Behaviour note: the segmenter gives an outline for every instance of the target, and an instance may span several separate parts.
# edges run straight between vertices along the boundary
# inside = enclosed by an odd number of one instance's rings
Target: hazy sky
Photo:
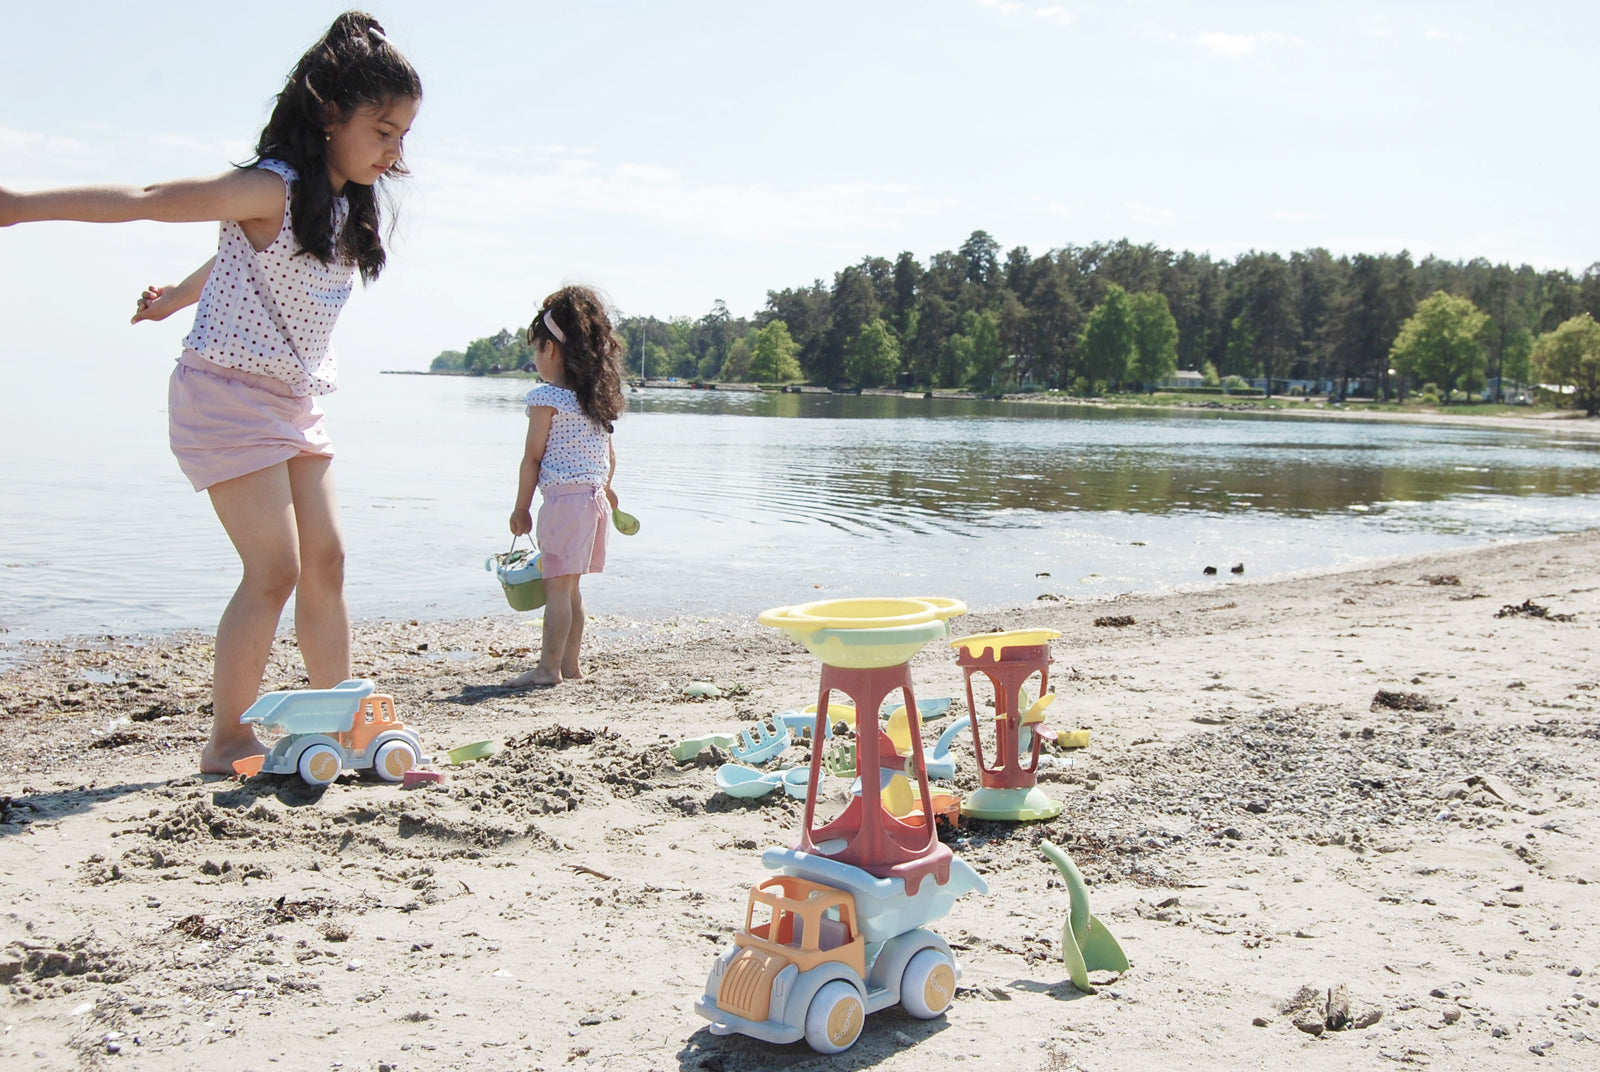
[[[1581,270],[1600,256],[1593,73],[1600,7],[1592,2],[1185,3],[1174,0],[866,0],[506,3],[374,0],[368,5],[421,72],[426,97],[407,149],[412,168],[388,271],[376,286],[353,297],[336,340],[349,369],[422,368],[437,351],[524,321],[541,296],[568,279],[600,284],[624,312],[699,317],[720,297],[740,316],[756,312],[769,288],[805,285],[865,256],[952,250],[975,228],[1032,251],[1123,238],[1228,258],[1247,249],[1410,252]],[[0,44],[0,184],[20,188],[98,181],[139,182],[217,172],[246,157],[290,65],[344,5],[303,0],[254,5],[182,0],[150,5],[81,2],[8,4]],[[124,323],[142,283],[177,281],[214,251],[215,225],[31,225],[0,232],[0,360],[14,372],[69,354],[86,361],[169,365],[189,318],[131,328]]]

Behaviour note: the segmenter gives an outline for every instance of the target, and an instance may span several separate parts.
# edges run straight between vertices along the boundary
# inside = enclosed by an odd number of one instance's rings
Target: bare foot
[[[513,688],[525,688],[529,687],[544,688],[553,687],[562,683],[563,677],[560,672],[552,672],[536,666],[535,668],[518,675],[504,682],[504,687]]]
[[[570,681],[581,680],[584,676],[580,668],[575,661],[570,666],[563,664],[560,672],[562,681]]]
[[[214,739],[207,743],[200,760],[200,770],[202,774],[219,774],[231,776],[235,774],[234,761],[265,755],[267,750],[251,733],[248,737],[219,742]]]

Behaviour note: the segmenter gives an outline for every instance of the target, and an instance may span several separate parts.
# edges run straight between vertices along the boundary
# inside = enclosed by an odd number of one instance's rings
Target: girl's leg
[[[294,620],[297,640],[312,689],[331,688],[350,677],[350,623],[343,593],[344,553],[337,517],[337,504],[330,458],[303,454],[287,463],[300,558],[299,578],[295,594]]]
[[[565,643],[562,650],[559,666],[562,680],[576,680],[582,677],[579,661],[579,655],[585,622],[585,615],[579,585],[582,575],[573,575],[570,622]]]
[[[562,679],[561,663],[567,644],[572,622],[573,601],[577,593],[578,573],[544,578],[546,598],[541,643],[541,657],[535,668],[506,681],[506,686],[519,687],[532,685],[545,686],[559,684]]]
[[[298,540],[287,464],[281,464],[215,485],[208,490],[216,513],[239,555],[243,569],[242,579],[218,624],[213,683],[214,718],[211,736],[201,756],[202,773],[232,773],[232,761],[265,752],[250,727],[240,725],[239,716],[255,701],[282,609],[297,583],[300,566]]]

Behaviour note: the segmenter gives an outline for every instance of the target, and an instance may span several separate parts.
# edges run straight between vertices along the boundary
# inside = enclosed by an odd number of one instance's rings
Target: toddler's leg
[[[329,458],[303,454],[287,463],[301,562],[295,597],[294,619],[297,640],[312,688],[331,688],[350,677],[350,623],[343,593],[344,551],[337,516],[337,502]]]
[[[577,680],[583,677],[579,663],[579,657],[585,622],[585,614],[579,587],[582,575],[574,575],[572,592],[570,621],[566,641],[561,653],[560,670],[563,680]]]
[[[507,681],[506,685],[514,687],[556,685],[562,681],[561,661],[567,646],[573,619],[573,604],[577,593],[578,573],[544,578],[546,598],[541,643],[541,657],[536,667]]]
[[[287,465],[279,465],[212,486],[209,492],[215,511],[241,559],[244,574],[218,625],[213,680],[213,724],[211,736],[201,755],[201,771],[208,773],[231,773],[234,760],[265,753],[250,727],[241,725],[238,718],[256,699],[281,612],[299,577],[299,550]]]

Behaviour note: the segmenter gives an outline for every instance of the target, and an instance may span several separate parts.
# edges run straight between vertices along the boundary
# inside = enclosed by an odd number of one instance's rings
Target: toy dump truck
[[[371,770],[380,780],[398,782],[421,760],[421,737],[398,720],[392,697],[375,693],[372,681],[352,678],[331,689],[278,691],[264,694],[242,715],[239,721],[285,732],[263,759],[259,771],[271,774],[296,774],[310,785],[328,785],[345,770]]]
[[[960,970],[946,941],[922,926],[944,916],[957,898],[969,891],[987,892],[982,878],[962,861],[953,858],[946,882],[927,875],[910,894],[904,878],[878,878],[854,866],[792,849],[772,849],[763,855],[763,864],[782,872],[751,889],[745,926],[716,961],[694,1011],[710,1020],[713,1034],[739,1033],[781,1044],[804,1040],[817,1052],[829,1054],[845,1051],[857,1041],[866,1015],[899,1003],[912,1016],[928,1020],[942,1014],[953,999]]]

